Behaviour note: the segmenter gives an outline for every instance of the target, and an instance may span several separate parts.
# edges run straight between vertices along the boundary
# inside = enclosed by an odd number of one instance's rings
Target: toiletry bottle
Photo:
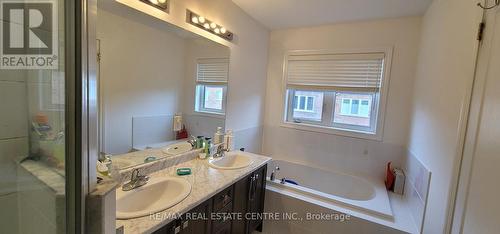
[[[200,149],[204,147],[203,141],[204,142],[203,136],[197,136],[196,145],[196,149]]]
[[[96,165],[96,169],[99,174],[103,176],[109,176],[109,170],[106,164],[102,163],[104,162],[97,161]]]
[[[109,172],[111,171],[112,167],[112,162],[111,155],[107,154],[106,153],[105,158],[102,162],[107,167]]]
[[[222,127],[217,127],[217,130],[215,134],[214,133],[213,144],[219,144],[223,142],[224,134],[222,130]]]
[[[205,139],[205,147],[204,152],[205,152],[207,157],[211,156],[210,155],[210,152],[212,144],[211,142],[211,138],[207,137]]]
[[[234,150],[234,138],[232,130],[228,130],[227,129],[226,134],[224,137],[224,143],[227,150],[227,151],[231,151]]]

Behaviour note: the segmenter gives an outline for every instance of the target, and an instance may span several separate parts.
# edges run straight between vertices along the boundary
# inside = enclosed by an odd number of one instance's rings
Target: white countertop
[[[234,170],[218,170],[213,168],[208,165],[207,160],[195,159],[172,166],[160,171],[150,174],[151,177],[164,177],[168,176],[184,178],[190,182],[192,186],[191,193],[182,201],[176,205],[153,216],[147,216],[138,218],[123,220],[116,220],[116,228],[124,226],[124,233],[149,233],[153,232],[167,224],[180,214],[187,212],[211,197],[270,161],[272,158],[245,152],[241,153],[247,155],[253,159],[253,163],[249,166],[245,168]],[[192,174],[185,176],[176,176],[176,169],[182,167],[188,167],[192,169]]]

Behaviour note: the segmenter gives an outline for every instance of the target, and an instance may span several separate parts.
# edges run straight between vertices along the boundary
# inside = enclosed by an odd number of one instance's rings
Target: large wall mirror
[[[100,110],[100,147],[102,154],[110,155],[115,168],[123,169],[154,160],[182,153],[191,150],[189,139],[197,136],[212,137],[219,127],[224,132],[226,109],[230,51],[227,47],[129,8],[113,1],[99,1],[99,11],[97,25],[97,32],[99,56]]]

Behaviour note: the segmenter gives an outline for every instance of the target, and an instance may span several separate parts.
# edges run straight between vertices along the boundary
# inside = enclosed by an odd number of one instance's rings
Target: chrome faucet
[[[220,144],[217,148],[217,150],[215,154],[214,153],[213,158],[219,158],[224,157],[226,152],[228,152],[228,150],[224,148],[224,144]]]
[[[149,177],[145,175],[140,175],[139,173],[139,169],[134,169],[132,172],[131,179],[130,181],[122,186],[122,190],[125,191],[129,191],[147,184]]]

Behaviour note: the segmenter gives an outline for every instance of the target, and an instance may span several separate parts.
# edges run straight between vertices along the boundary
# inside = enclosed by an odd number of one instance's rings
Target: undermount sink
[[[173,144],[166,147],[162,150],[165,153],[171,155],[175,155],[185,153],[191,150],[192,149],[192,145],[190,143],[186,142],[181,142],[179,143]]]
[[[227,152],[224,157],[211,159],[207,163],[212,167],[217,169],[228,170],[235,169],[239,169],[247,167],[253,163],[253,160],[248,156],[247,156],[240,152]]]
[[[170,208],[183,200],[191,193],[191,184],[186,180],[182,178],[170,177],[164,178],[153,178],[144,186],[128,191],[122,191],[121,189],[117,189],[116,200],[116,215],[117,219],[130,219],[149,215]]]

